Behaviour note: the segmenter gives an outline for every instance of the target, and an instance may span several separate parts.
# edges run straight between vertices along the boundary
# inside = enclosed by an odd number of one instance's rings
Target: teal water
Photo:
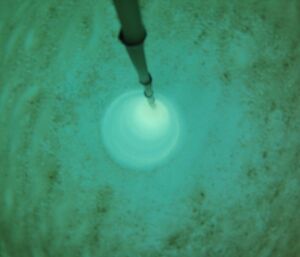
[[[111,1],[37,1],[1,0],[0,5],[0,257],[46,257],[50,256],[95,257],[203,257],[295,257],[300,256],[300,107],[300,4],[298,0],[238,1],[205,0],[141,1],[144,22],[148,30],[146,53],[153,78],[155,92],[163,94],[176,106],[182,118],[183,137],[180,146],[167,162],[146,172],[122,166],[111,157],[104,146],[101,134],[102,119],[108,106],[122,94],[140,88],[136,75],[123,46],[117,40],[119,25]]]

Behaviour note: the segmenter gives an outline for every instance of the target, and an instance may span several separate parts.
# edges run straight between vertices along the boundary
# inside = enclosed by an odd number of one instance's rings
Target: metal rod
[[[148,70],[144,49],[144,42],[146,38],[147,34],[142,21],[139,6],[137,0],[113,0],[117,13],[119,19],[122,27],[120,31],[119,38],[124,45],[133,64],[137,72],[139,78],[139,82],[144,85],[144,94],[148,99],[149,103],[152,102],[154,103],[154,99],[152,87],[152,78]]]

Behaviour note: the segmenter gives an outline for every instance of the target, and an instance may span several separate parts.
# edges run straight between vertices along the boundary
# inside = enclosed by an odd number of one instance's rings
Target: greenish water
[[[166,163],[149,171],[130,169],[116,163],[106,151],[101,136],[102,119],[107,108],[120,95],[140,87],[136,75],[123,46],[117,40],[119,25],[111,1],[35,1],[1,0],[0,5],[0,257],[46,257],[50,256],[95,257],[268,257],[300,257],[300,107],[300,0],[237,1],[205,0],[141,1],[144,22],[148,30],[146,53],[156,92],[168,97],[180,112],[183,131],[182,144]]]

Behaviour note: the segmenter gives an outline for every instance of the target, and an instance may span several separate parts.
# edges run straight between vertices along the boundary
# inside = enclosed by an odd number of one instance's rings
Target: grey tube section
[[[147,34],[142,22],[141,16],[138,3],[138,0],[113,0],[117,13],[119,19],[122,27],[120,33],[119,38],[125,46],[129,56],[138,74],[140,83],[146,86],[146,85],[151,84],[152,80],[148,69],[144,49],[144,41]]]
[[[119,19],[121,24],[123,33],[124,35],[124,40],[129,44],[135,44],[138,42],[142,41],[145,36],[145,31],[144,27],[142,23],[138,2],[137,0],[113,0],[117,13]]]

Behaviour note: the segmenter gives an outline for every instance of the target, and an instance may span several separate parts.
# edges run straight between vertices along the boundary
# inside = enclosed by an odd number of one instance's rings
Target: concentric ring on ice
[[[106,111],[103,118],[102,125],[102,136],[105,147],[112,158],[118,163],[129,168],[133,168],[142,170],[153,167],[165,160],[168,158],[178,142],[180,130],[179,122],[177,114],[172,104],[167,99],[160,95],[156,95],[156,103],[154,108],[149,105],[146,99],[140,91],[134,91],[122,95],[113,101]]]

